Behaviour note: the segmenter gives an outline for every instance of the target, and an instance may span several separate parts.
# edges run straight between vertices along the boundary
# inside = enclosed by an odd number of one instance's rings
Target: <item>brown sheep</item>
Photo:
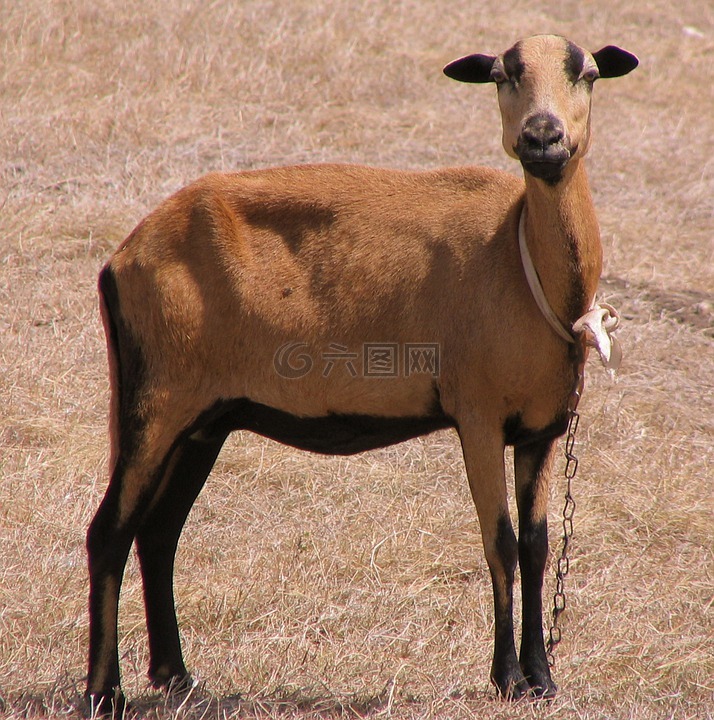
[[[298,448],[333,454],[358,453],[452,426],[459,434],[494,590],[495,640],[491,677],[502,697],[552,696],[556,691],[544,653],[541,593],[548,546],[546,519],[549,474],[555,439],[563,433],[579,355],[543,318],[526,281],[517,238],[522,214],[527,246],[549,305],[567,329],[591,306],[601,271],[601,243],[583,160],[590,143],[591,92],[595,79],[625,75],[637,66],[636,57],[611,45],[593,54],[558,36],[537,36],[522,40],[500,56],[470,55],[447,65],[445,74],[460,81],[497,84],[505,151],[521,162],[526,180],[482,166],[413,173],[345,165],[303,166],[207,176],[174,194],[139,224],[103,269],[99,281],[101,310],[107,338],[111,386],[111,481],[87,534],[90,578],[90,645],[87,695],[93,708],[108,713],[123,707],[117,649],[118,600],[124,566],[134,540],[142,570],[150,653],[149,677],[157,687],[190,682],[182,657],[172,588],[174,555],[183,524],[230,431],[246,429]],[[519,535],[517,540],[508,513],[504,458],[506,445],[514,446]],[[512,604],[515,564],[521,568],[523,608],[520,656],[515,651]],[[392,352],[394,372],[371,377],[366,347]],[[328,373],[310,366],[328,347],[350,361]],[[290,352],[297,347],[304,363],[296,366]]]

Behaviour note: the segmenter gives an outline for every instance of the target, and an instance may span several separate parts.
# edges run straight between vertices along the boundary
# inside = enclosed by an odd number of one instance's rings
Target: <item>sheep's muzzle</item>
[[[524,124],[514,149],[526,172],[536,177],[551,183],[557,182],[561,179],[563,172],[571,157],[572,151],[563,123],[555,116],[544,113],[530,116]]]

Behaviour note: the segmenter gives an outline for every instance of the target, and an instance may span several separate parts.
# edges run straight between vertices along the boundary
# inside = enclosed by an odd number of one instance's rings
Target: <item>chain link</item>
[[[565,502],[562,513],[563,536],[561,553],[558,559],[556,573],[556,587],[553,599],[552,619],[546,646],[546,655],[550,668],[555,665],[555,648],[561,641],[562,635],[559,623],[560,617],[566,606],[565,579],[569,572],[569,560],[568,553],[573,533],[573,521],[576,504],[572,494],[572,482],[575,477],[578,466],[578,459],[575,453],[575,440],[580,418],[577,408],[581,397],[584,385],[584,360],[578,363],[576,383],[568,405],[568,423],[565,446],[565,457],[566,461],[564,473],[566,480]]]

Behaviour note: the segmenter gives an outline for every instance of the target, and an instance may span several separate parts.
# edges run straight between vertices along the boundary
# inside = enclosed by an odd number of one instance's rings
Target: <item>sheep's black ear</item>
[[[638,58],[634,55],[616,46],[607,46],[593,54],[601,78],[609,78],[622,76],[632,71],[638,66],[639,62]]]
[[[447,76],[460,82],[477,83],[485,83],[491,81],[491,71],[496,58],[495,56],[479,54],[474,54],[455,60],[444,67],[443,71]]]

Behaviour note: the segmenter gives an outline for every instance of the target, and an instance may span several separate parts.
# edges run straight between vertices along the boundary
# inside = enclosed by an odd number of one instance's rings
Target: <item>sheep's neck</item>
[[[602,268],[602,249],[598,224],[593,205],[583,161],[575,160],[564,179],[556,185],[551,186],[526,174],[526,236],[528,248],[548,301],[558,318],[568,327],[587,310],[594,297]]]

